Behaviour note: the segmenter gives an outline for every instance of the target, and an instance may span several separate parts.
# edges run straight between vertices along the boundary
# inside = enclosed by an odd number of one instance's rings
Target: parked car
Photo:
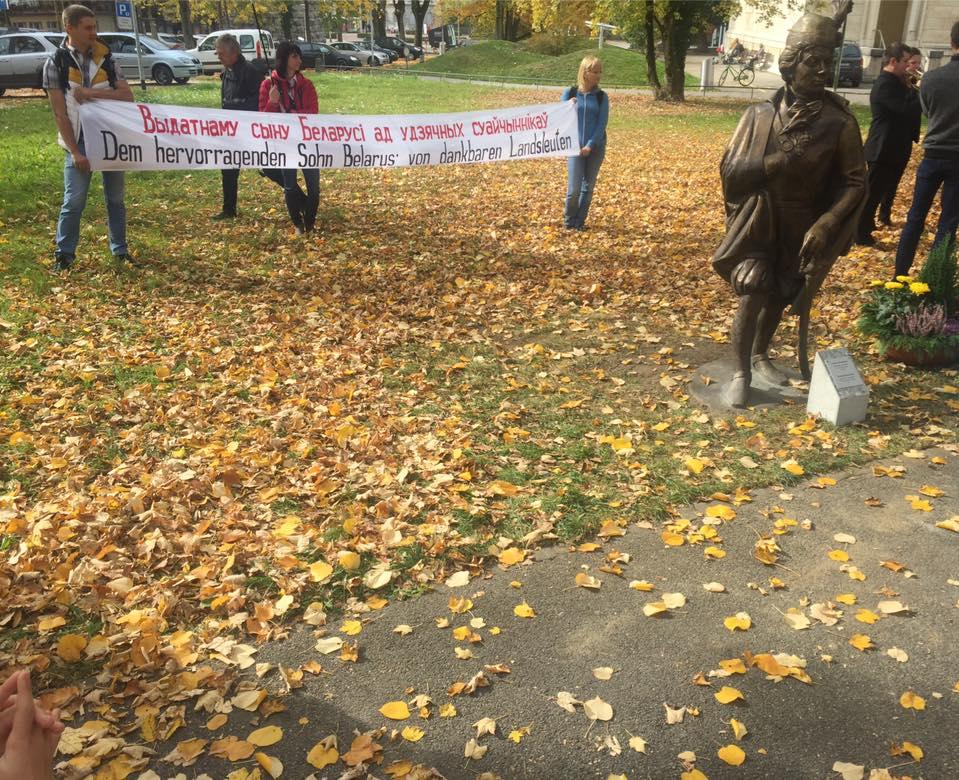
[[[399,54],[391,49],[384,48],[375,43],[374,43],[372,48],[376,52],[384,54],[388,57],[388,62],[390,63],[394,62],[399,58]],[[368,41],[367,44],[368,47]]]
[[[334,49],[328,45],[323,43],[301,41],[296,44],[300,47],[303,57],[303,68],[333,68],[342,69],[359,67],[363,64],[356,55]]]
[[[0,96],[8,89],[25,88],[40,88],[42,84],[42,73],[46,60],[55,53],[62,35],[21,31],[12,34],[0,35]]]
[[[217,39],[222,35],[229,33],[235,36],[238,40],[244,57],[263,68],[271,68],[275,57],[275,49],[273,37],[269,31],[253,29],[231,29],[215,31],[203,37],[196,48],[189,49],[186,53],[199,59],[204,74],[213,74],[224,70],[217,57],[215,47]]]
[[[172,49],[184,49],[184,43],[183,36],[169,33],[157,33],[156,38],[168,46]]]
[[[847,82],[854,88],[859,87],[862,81],[863,75],[863,57],[862,52],[858,44],[850,42],[845,42],[842,48],[842,54],[840,58],[839,83]],[[839,57],[838,46],[833,57]]]
[[[372,66],[386,64],[389,60],[387,55],[371,50],[367,46],[363,47],[360,43],[344,42],[335,42],[331,45],[338,50],[348,52],[359,58],[364,64]]]
[[[146,35],[139,35],[140,53],[144,75],[164,86],[175,82],[183,84],[200,73],[200,63],[198,59],[181,50],[170,49],[165,43]],[[126,79],[134,80],[139,78],[136,38],[132,33],[106,32],[98,35],[101,41],[110,47],[114,59]]]
[[[384,38],[378,38],[374,39],[376,44],[384,48],[393,50],[401,57],[408,57],[412,59],[418,59],[423,55],[423,49],[396,37],[386,37]]]

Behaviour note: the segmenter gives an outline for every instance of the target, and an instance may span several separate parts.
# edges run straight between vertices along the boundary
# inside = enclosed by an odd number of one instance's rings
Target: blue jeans
[[[925,221],[937,191],[942,185],[941,212],[933,245],[937,245],[948,236],[955,238],[959,217],[959,161],[924,157],[917,171],[913,199],[897,250],[895,270],[896,275],[908,274],[913,262],[919,241],[925,225]]]
[[[565,206],[564,225],[569,228],[580,228],[584,225],[590,206],[597,177],[605,155],[605,146],[594,150],[587,157],[577,156],[568,158],[568,185]]]
[[[56,256],[69,259],[75,258],[80,232],[80,223],[92,178],[92,173],[83,173],[76,168],[71,154],[66,151],[64,169],[64,197],[57,225],[56,240]],[[103,171],[102,175],[111,253],[115,256],[126,254],[128,250],[126,239],[126,213],[124,199],[124,171]],[[86,154],[82,141],[78,146],[81,153]]]
[[[295,226],[310,230],[314,228],[319,201],[320,174],[319,169],[303,169],[303,176],[308,191],[304,193],[297,180],[297,169],[286,169],[281,171],[285,199],[289,215]]]

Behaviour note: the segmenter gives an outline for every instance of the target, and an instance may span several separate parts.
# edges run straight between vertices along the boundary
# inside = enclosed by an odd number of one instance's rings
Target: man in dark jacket
[[[941,186],[941,211],[933,246],[949,238],[954,242],[959,221],[959,20],[951,28],[952,57],[949,62],[923,76],[920,91],[922,109],[928,118],[927,130],[923,141],[924,157],[917,170],[913,201],[900,240],[896,257],[896,275],[907,275],[911,267],[927,216],[937,192]]]
[[[221,108],[229,110],[258,111],[258,98],[262,74],[242,56],[238,40],[232,34],[224,34],[217,39],[216,48],[217,55],[224,68],[221,78]],[[236,217],[239,169],[221,169],[223,201],[222,211],[212,218],[216,220],[232,219]]]
[[[872,120],[864,149],[868,170],[869,194],[859,224],[857,243],[870,246],[876,243],[871,234],[875,227],[876,208],[884,201],[891,205],[892,198],[910,157],[913,142],[918,141],[921,110],[918,91],[911,86],[909,68],[913,49],[898,42],[890,45],[884,52],[882,70],[873,85],[870,96]],[[888,223],[889,213],[880,215]]]

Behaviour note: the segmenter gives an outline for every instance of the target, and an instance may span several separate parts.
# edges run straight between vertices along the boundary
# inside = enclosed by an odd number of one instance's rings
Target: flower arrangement
[[[874,280],[861,310],[858,326],[860,331],[877,339],[881,356],[901,359],[904,354],[917,355],[917,361],[948,362],[959,358],[959,320],[956,316],[959,305],[957,298],[957,262],[955,241],[943,241],[931,251],[918,277],[898,276],[892,281]]]

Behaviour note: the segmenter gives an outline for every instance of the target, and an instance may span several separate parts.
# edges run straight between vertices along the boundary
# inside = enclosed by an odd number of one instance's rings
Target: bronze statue
[[[731,286],[740,299],[731,334],[735,355],[735,374],[724,390],[723,399],[730,407],[745,408],[754,372],[771,385],[788,385],[788,377],[771,362],[768,350],[787,306],[800,317],[800,365],[804,378],[810,378],[806,345],[810,304],[836,259],[850,248],[866,193],[865,167],[860,128],[844,99],[825,88],[833,73],[834,48],[840,44],[839,26],[852,6],[848,1],[835,18],[806,13],[790,30],[778,64],[785,84],[769,101],[747,108],[723,156],[720,169],[726,206],[726,235],[713,258],[713,267]]]

